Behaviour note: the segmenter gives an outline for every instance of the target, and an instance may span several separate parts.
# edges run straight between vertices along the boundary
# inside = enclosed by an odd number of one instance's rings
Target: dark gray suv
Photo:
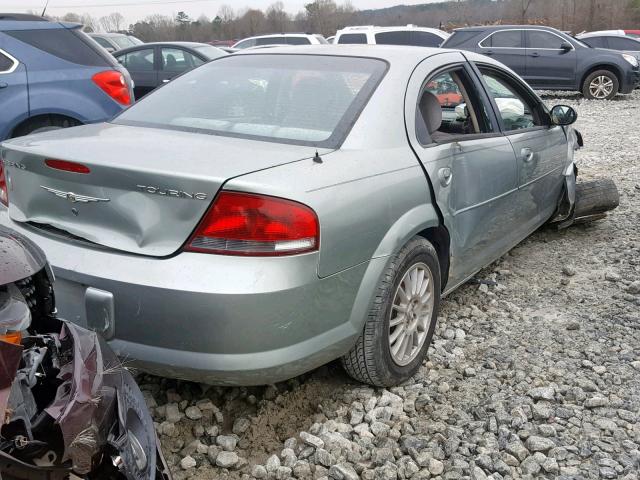
[[[620,93],[631,93],[640,80],[638,60],[632,55],[592,47],[558,30],[549,27],[535,26],[502,26],[480,26],[457,29],[444,43],[441,47],[468,50],[490,56],[510,67],[530,84],[533,88],[540,89],[581,91],[586,98],[597,99],[609,99]]]

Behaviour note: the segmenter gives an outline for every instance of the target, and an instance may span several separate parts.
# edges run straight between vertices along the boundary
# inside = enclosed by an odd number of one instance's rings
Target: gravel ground
[[[150,405],[165,454],[176,478],[233,479],[391,479],[611,478],[638,479],[640,468],[640,165],[638,161],[640,92],[612,101],[586,101],[575,95],[545,96],[547,103],[567,103],[577,108],[580,117],[576,127],[583,133],[586,145],[577,155],[581,178],[614,177],[621,195],[621,206],[604,220],[559,231],[542,229],[445,299],[428,361],[411,382],[395,389],[375,389],[353,383],[336,363],[276,386],[253,388],[219,388],[146,376],[138,378]]]

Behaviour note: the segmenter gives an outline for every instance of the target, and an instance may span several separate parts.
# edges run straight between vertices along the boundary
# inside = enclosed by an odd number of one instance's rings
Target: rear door
[[[2,48],[2,40],[0,37],[0,141],[7,139],[12,128],[23,119],[28,117],[29,110],[26,67],[7,51]]]
[[[529,84],[540,88],[549,87],[573,87],[576,83],[577,54],[574,46],[569,50],[561,49],[562,44],[571,43],[555,33],[543,30],[529,29],[526,33],[526,73],[522,75]]]
[[[159,85],[158,74],[159,68],[154,47],[147,47],[123,53],[116,52],[115,57],[129,72],[134,82],[134,90],[135,98],[139,99],[150,92]]]
[[[161,68],[159,72],[160,83],[166,83],[175,77],[185,72],[203,64],[203,60],[197,57],[185,49],[173,47],[160,47],[160,59]]]
[[[517,206],[517,165],[510,142],[499,132],[493,111],[472,70],[461,53],[447,53],[433,56],[418,66],[411,78],[406,96],[405,115],[409,140],[430,178],[436,200],[451,236],[450,285],[454,286],[496,258],[514,243],[513,223]],[[432,115],[438,120],[441,110],[442,122],[436,131],[430,133],[425,118]]]
[[[506,65],[520,75],[525,75],[526,69],[526,55],[524,35],[524,31],[520,29],[507,29],[493,32],[478,42],[478,53],[486,55]]]
[[[477,64],[487,92],[491,99],[503,131],[512,146],[517,160],[518,182],[517,212],[518,226],[522,238],[529,234],[548,219],[553,214],[561,194],[564,167],[567,159],[567,142],[563,127],[550,125],[548,115],[543,104],[527,85],[506,71],[487,65]]]

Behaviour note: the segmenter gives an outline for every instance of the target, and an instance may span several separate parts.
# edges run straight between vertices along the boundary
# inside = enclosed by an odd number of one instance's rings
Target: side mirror
[[[551,121],[553,125],[557,125],[564,126],[573,124],[577,119],[578,116],[576,111],[572,107],[565,105],[556,105],[551,109],[550,113]]]
[[[564,41],[560,46],[560,47],[565,53],[574,49],[571,43]]]

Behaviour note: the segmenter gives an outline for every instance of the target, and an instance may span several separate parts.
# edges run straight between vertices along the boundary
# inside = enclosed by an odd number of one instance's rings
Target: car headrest
[[[440,128],[442,121],[442,111],[441,106],[436,96],[429,92],[425,91],[420,99],[419,108],[426,125],[429,134],[432,134]]]

